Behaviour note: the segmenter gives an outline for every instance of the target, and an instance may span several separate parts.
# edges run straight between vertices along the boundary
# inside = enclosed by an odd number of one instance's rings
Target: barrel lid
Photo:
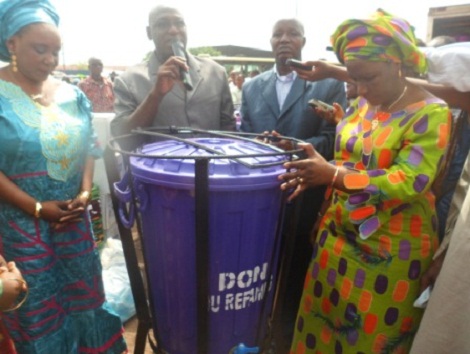
[[[205,137],[186,139],[185,141],[169,140],[144,145],[138,153],[149,157],[131,156],[130,163],[133,176],[143,182],[182,188],[186,187],[190,188],[194,187],[194,175],[196,159],[209,158],[209,189],[237,189],[241,187],[267,187],[280,184],[277,176],[285,171],[281,164],[289,159],[282,151],[273,146],[257,143],[253,141],[241,140],[234,138]],[[237,159],[225,157],[221,159],[217,153],[227,156],[240,156],[251,155],[248,157],[241,157]],[[272,166],[263,166],[269,164]]]

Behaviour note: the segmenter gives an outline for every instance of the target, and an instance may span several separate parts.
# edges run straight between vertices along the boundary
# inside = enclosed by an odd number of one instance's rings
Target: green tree
[[[88,62],[79,62],[76,66],[77,70],[88,70]]]
[[[220,56],[222,53],[214,48],[212,47],[197,47],[193,48],[189,48],[189,52],[193,55],[197,56],[198,55],[204,54],[212,56]]]
[[[142,61],[146,62],[150,60],[149,59],[152,53],[153,53],[153,49],[152,51],[150,51],[144,56],[144,60]]]

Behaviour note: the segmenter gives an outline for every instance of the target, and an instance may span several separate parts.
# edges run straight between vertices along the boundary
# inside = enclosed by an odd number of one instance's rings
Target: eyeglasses
[[[180,19],[175,20],[165,19],[161,19],[155,22],[155,27],[159,29],[160,30],[168,30],[173,26],[178,29],[181,29],[185,27],[185,23],[184,20]]]

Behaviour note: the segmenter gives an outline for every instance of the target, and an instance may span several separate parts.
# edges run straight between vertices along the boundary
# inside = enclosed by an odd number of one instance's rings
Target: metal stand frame
[[[134,352],[136,354],[143,354],[145,350],[146,340],[152,325],[149,309],[146,297],[146,292],[144,284],[138,264],[137,254],[131,230],[125,227],[122,223],[119,217],[119,202],[114,193],[110,192],[114,212],[123,246],[123,250],[131,288],[135,304],[138,323]],[[117,182],[121,179],[118,171],[114,152],[108,147],[106,147],[103,155],[109,186],[109,190],[114,191],[114,182]]]
[[[197,147],[202,148],[214,154],[213,156],[188,157],[195,160],[195,224],[196,250],[197,302],[197,354],[207,354],[209,349],[209,305],[208,301],[209,291],[209,264],[208,260],[209,248],[209,175],[208,168],[210,159],[229,158],[238,162],[243,165],[248,165],[241,159],[254,156],[248,155],[239,155],[235,156],[220,155],[220,152],[192,143]],[[152,300],[147,298],[147,294],[138,264],[137,255],[131,230],[124,226],[119,216],[119,199],[111,192],[112,203],[123,245],[123,249],[131,287],[135,302],[138,324],[134,354],[143,354],[145,350],[146,339],[154,323],[158,327],[157,319],[151,317]],[[218,137],[235,138],[252,142],[258,134],[236,133],[206,131],[190,128],[181,128],[171,127],[165,129],[165,133],[154,132],[159,128],[131,132],[141,136],[165,137],[176,140],[185,141],[183,139],[167,135],[179,132],[202,134],[207,134]],[[126,153],[118,149],[115,149],[113,143],[123,137],[118,137],[110,141],[104,152],[104,158],[110,192],[114,190],[114,183],[119,181],[120,177],[115,156],[116,152]],[[295,149],[287,152],[269,153],[264,156],[273,156],[283,154],[291,157],[303,150]],[[299,140],[285,137],[262,136],[264,140],[278,140],[282,138],[292,141],[295,147]],[[126,168],[130,168],[129,156],[143,156],[136,153],[128,153],[123,157]],[[132,175],[129,174],[131,190],[134,204],[136,200]],[[156,353],[164,353],[158,346],[158,337],[156,337],[157,344],[149,343]],[[149,158],[189,158],[181,156],[145,156]],[[137,228],[141,241],[142,237],[140,218],[136,216]],[[276,237],[280,237],[281,226],[279,224]],[[264,166],[280,165],[278,163],[269,163]],[[272,306],[274,311],[276,304],[275,298]],[[276,291],[282,293],[278,286]],[[147,279],[148,281],[148,272],[146,268]],[[264,144],[260,140],[258,144]]]

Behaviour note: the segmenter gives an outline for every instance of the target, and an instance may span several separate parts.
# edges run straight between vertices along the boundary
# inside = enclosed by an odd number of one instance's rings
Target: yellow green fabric
[[[412,306],[419,293],[419,278],[429,266],[438,243],[436,210],[431,186],[439,170],[447,146],[450,123],[449,108],[438,98],[431,98],[408,105],[405,109],[392,113],[378,112],[363,98],[358,98],[338,125],[335,146],[335,165],[358,171],[347,181],[349,188],[359,190],[349,194],[334,189],[331,204],[321,222],[313,248],[312,260],[307,272],[290,354],[312,354],[349,353],[387,354],[407,353],[424,311]],[[377,117],[380,123],[375,127],[371,123]]]

